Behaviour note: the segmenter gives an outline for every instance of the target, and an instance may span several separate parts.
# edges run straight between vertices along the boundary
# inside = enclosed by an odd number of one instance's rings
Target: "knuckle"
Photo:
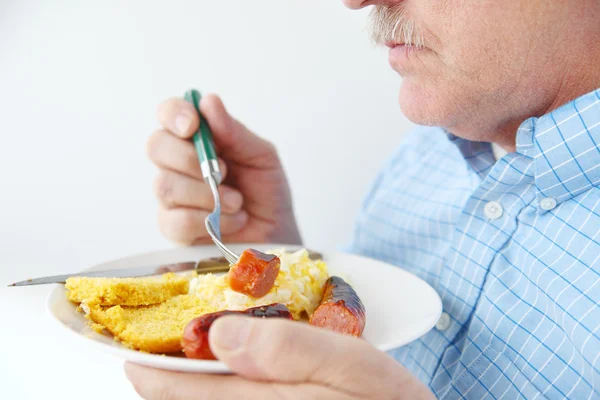
[[[277,240],[281,238],[281,227],[274,223],[270,223],[261,225],[260,229],[253,229],[252,234],[252,241],[258,243],[270,243],[277,242]],[[247,226],[251,217],[246,213],[247,217],[246,219],[236,222],[234,226],[235,230],[239,230]],[[245,207],[243,206],[240,212],[245,212]],[[222,225],[225,221],[225,219],[222,219]]]
[[[277,149],[274,143],[269,140],[263,138],[265,149],[265,153],[267,157],[271,157],[276,160],[278,160],[278,154]]]
[[[143,397],[144,393],[144,386],[141,381],[136,380],[132,380],[131,383],[135,391],[142,397]]]
[[[263,149],[254,161],[267,166],[271,168],[280,168],[281,164],[277,150],[276,146],[272,142],[262,138],[263,144],[262,142]]]
[[[229,215],[221,217],[221,231],[223,234],[232,235],[240,231],[246,225],[248,217],[246,213],[242,214],[241,215],[238,211],[237,215]]]
[[[173,174],[165,171],[160,171],[155,179],[154,184],[154,192],[157,197],[166,207],[170,208],[175,206],[174,195],[174,178]]]
[[[157,218],[158,220],[158,226],[161,233],[166,237],[171,240],[175,240],[174,239],[171,234],[170,223],[169,215],[165,212],[165,210],[161,208],[160,207],[159,210]]]
[[[270,141],[265,139],[265,145],[269,152],[270,154],[271,152],[274,156],[275,155],[277,154],[277,150],[275,144]]]
[[[190,146],[190,150],[186,152],[184,160],[186,170],[190,172],[195,171],[200,171],[200,166],[197,153],[195,151],[191,145]]]
[[[161,102],[157,108],[157,118],[160,123],[163,124],[172,117],[175,109],[175,104],[178,99],[171,97]]]
[[[197,237],[189,244],[192,245],[197,245],[214,244],[214,242],[206,235],[202,235]]]
[[[221,171],[222,178],[223,180],[226,178],[228,170],[227,164],[223,159],[219,157],[218,159],[219,167]]]
[[[177,391],[175,387],[171,385],[161,385],[157,388],[156,393],[156,400],[176,400],[181,398],[177,395]]]
[[[177,397],[173,387],[170,385],[162,383],[158,381],[149,382],[145,381],[137,380],[132,383],[133,387],[139,396],[145,399],[164,400],[172,400],[177,399]]]
[[[185,237],[180,220],[175,210],[169,210],[161,207],[159,211],[159,217],[158,215],[159,224],[159,228],[162,234],[167,238],[175,242],[185,244],[190,240]]]
[[[294,335],[289,324],[284,321],[273,321],[266,323],[262,323],[266,321],[255,321],[252,326],[248,340],[242,351],[248,356],[254,359],[256,367],[265,375],[270,376],[270,372],[279,371],[278,365],[282,362],[282,357],[288,357],[293,355],[295,350],[294,341]]]
[[[159,154],[161,146],[160,145],[161,140],[164,133],[162,130],[156,130],[148,139],[146,145],[146,153],[150,160],[156,162],[159,158],[158,154]]]
[[[276,224],[272,224],[264,227],[262,234],[257,238],[260,239],[262,243],[263,242],[268,242],[273,240],[277,237],[279,233],[278,227]]]
[[[176,210],[178,211],[171,221],[171,227],[173,234],[177,239],[179,241],[186,244],[191,244],[199,236],[202,225],[198,224],[191,211],[185,210]]]
[[[274,322],[272,331],[270,341],[271,342],[275,341],[276,346],[273,348],[283,349],[285,354],[289,352],[293,352],[296,349],[294,344],[298,342],[297,340],[297,334],[298,332],[293,328],[297,327],[288,321],[280,320],[282,321],[272,321]],[[279,351],[272,351],[271,357],[276,357],[279,353]]]

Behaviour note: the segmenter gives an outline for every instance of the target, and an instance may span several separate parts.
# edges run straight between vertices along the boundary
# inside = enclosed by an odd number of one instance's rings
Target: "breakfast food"
[[[331,276],[326,282],[321,303],[312,315],[309,322],[312,325],[335,331],[344,334],[359,337],[361,336],[365,326],[365,309],[360,299],[352,287],[341,278],[336,276]]]
[[[161,354],[184,352],[188,357],[206,359],[214,358],[208,344],[208,331],[213,321],[221,316],[236,313],[241,313],[257,317],[277,317],[298,320],[309,320],[314,325],[359,337],[365,325],[364,307],[350,286],[340,278],[330,277],[325,262],[311,259],[306,250],[290,253],[283,251],[273,251],[266,254],[252,250],[245,252],[229,274],[179,275],[168,273],[160,277],[140,278],[70,278],[65,284],[68,299],[80,305],[78,309],[84,311],[92,329],[98,332],[107,331],[125,346],[142,351]]]
[[[311,260],[306,250],[302,250],[292,253],[288,253],[284,251],[275,251],[271,252],[280,258],[280,269],[272,287],[267,294],[259,298],[255,298],[232,290],[225,275],[205,274],[191,280],[190,285],[190,294],[194,294],[207,302],[207,312],[226,310],[239,311],[254,307],[276,303],[280,303],[286,306],[292,313],[296,320],[305,319],[309,317],[320,303],[322,297],[324,285],[329,276],[327,265],[323,260]]]
[[[68,299],[73,302],[91,305],[111,306],[115,305],[128,306],[137,306],[159,304],[174,296],[187,293],[189,289],[189,279],[172,273],[168,273],[158,277],[136,278],[108,278],[74,277],[68,278],[65,285],[68,295]]]
[[[240,314],[261,318],[281,318],[293,320],[291,312],[282,304],[273,304],[252,308],[242,311],[232,311],[228,310],[204,315],[189,322],[184,331],[182,341],[182,348],[187,358],[211,360],[216,359],[211,350],[209,344],[209,330],[215,320],[225,315]]]
[[[256,298],[260,298],[270,291],[280,270],[280,259],[276,255],[263,253],[253,249],[247,249],[241,255],[237,263],[232,266],[228,273],[228,283],[231,289],[237,292]]]
[[[138,350],[154,353],[172,353],[181,351],[181,341],[184,328],[191,320],[207,312],[203,301],[195,296],[183,295],[177,295],[160,304],[140,307],[115,306],[111,307],[90,306],[88,315],[91,320],[103,327],[126,346]]]

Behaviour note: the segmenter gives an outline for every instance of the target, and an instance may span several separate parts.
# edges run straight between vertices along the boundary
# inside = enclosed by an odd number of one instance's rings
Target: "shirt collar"
[[[531,118],[523,122],[517,131],[516,142],[517,153],[533,159],[535,172],[535,180],[538,207],[544,198],[551,198],[558,204],[583,193],[595,186],[600,185],[600,88],[578,98],[539,118]]]
[[[600,186],[600,88],[566,104],[549,113],[538,118],[534,117],[526,120],[519,127],[516,136],[516,153],[532,159],[534,163],[537,206],[542,212],[549,208],[542,208],[542,201],[547,198],[551,199],[551,204],[559,204],[583,193],[595,186]],[[485,179],[489,171],[496,162],[490,143],[470,141],[456,136],[446,131],[448,137],[459,149],[465,159],[481,179]]]
[[[464,158],[476,174],[483,180],[496,162],[490,143],[484,142],[471,141],[457,136],[445,130],[445,132],[450,141],[456,145]]]

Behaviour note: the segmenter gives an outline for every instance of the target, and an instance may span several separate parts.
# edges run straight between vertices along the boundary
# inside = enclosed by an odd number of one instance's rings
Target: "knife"
[[[156,266],[148,266],[98,271],[93,271],[44,277],[25,280],[8,285],[10,287],[57,283],[64,283],[69,277],[108,277],[112,278],[141,277],[156,275],[171,272],[178,272],[195,270],[199,274],[223,272],[227,272],[230,267],[229,262],[223,257],[213,257],[200,260],[197,262],[193,261],[176,263]],[[322,259],[322,255],[318,252],[308,251],[309,259],[316,260]]]

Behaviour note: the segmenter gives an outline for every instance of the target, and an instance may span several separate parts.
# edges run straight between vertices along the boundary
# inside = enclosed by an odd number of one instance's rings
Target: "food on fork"
[[[115,305],[130,306],[139,306],[157,304],[161,303],[176,295],[189,293],[189,279],[172,273],[168,273],[158,277],[132,278],[107,278],[75,277],[67,278],[65,286],[68,299],[73,302],[91,305],[111,306]]]
[[[309,322],[310,324],[344,334],[359,337],[361,336],[365,326],[365,309],[360,299],[352,287],[341,278],[336,276],[332,276],[327,281],[324,289],[323,298],[319,306],[312,315]]]
[[[293,320],[292,314],[284,305],[276,303],[269,305],[251,308],[243,311],[234,311],[226,310],[204,315],[189,322],[184,331],[182,342],[182,347],[186,357],[195,359],[214,360],[216,359],[209,346],[209,331],[214,321],[222,316],[238,314],[261,318],[281,318]]]
[[[247,249],[241,255],[237,263],[231,266],[228,275],[228,283],[232,290],[256,298],[260,298],[269,292],[273,286],[280,269],[280,259],[276,255],[263,253],[257,250],[251,249]]]

